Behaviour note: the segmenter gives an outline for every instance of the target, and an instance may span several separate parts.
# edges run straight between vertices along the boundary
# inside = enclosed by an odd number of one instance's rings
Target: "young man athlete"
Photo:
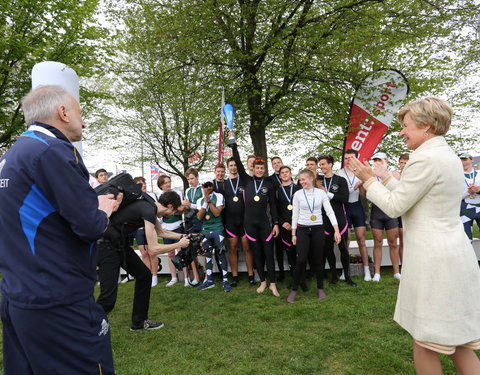
[[[255,159],[253,166],[254,170],[254,176],[249,176],[246,172],[240,158],[236,143],[231,145],[233,152],[233,156],[237,166],[240,178],[245,181],[244,200],[245,198],[245,209],[244,224],[246,235],[249,240],[254,253],[255,263],[261,282],[257,292],[261,293],[265,291],[267,285],[264,270],[264,259],[266,260],[267,266],[267,270],[270,281],[269,288],[275,296],[280,296],[276,286],[275,265],[273,245],[272,238],[279,236],[279,230],[276,206],[275,189],[273,185],[268,178],[264,177],[265,171],[265,161],[260,159]],[[268,206],[270,208],[270,212],[273,223],[273,228],[267,213]],[[230,132],[230,137],[234,137],[233,132]]]
[[[349,271],[350,269],[350,259],[347,246],[348,232],[348,225],[344,205],[348,202],[349,194],[348,185],[346,179],[340,176],[333,174],[333,168],[334,160],[331,155],[323,155],[319,157],[319,165],[324,175],[322,179],[322,186],[320,187],[327,195],[329,199],[337,221],[341,237],[341,241],[338,244],[345,281],[352,286],[357,286],[350,277]],[[334,228],[324,209],[322,212],[325,236],[325,243],[323,264],[325,264],[325,259],[328,259],[329,264],[332,275],[331,278],[331,284],[336,284],[338,280],[338,276],[336,270],[336,261],[334,251]]]
[[[349,191],[349,199],[345,206],[348,223],[349,228],[353,227],[355,232],[357,242],[364,267],[364,281],[371,281],[371,277],[368,260],[368,252],[365,241],[366,228],[365,213],[364,209],[360,200],[360,188],[362,184],[356,177],[350,169],[349,162],[353,157],[358,157],[358,151],[351,149],[345,151],[344,162],[344,168],[341,169],[336,173],[347,180]],[[346,246],[349,246],[349,240]]]
[[[274,246],[275,248],[275,253],[277,264],[279,270],[278,281],[281,282],[285,279],[284,268],[284,245],[279,235],[275,240]],[[273,172],[269,177],[271,182],[275,188],[275,189],[279,189],[282,183],[279,173],[280,168],[283,166],[283,160],[278,156],[274,156],[276,157],[271,158],[271,164]]]
[[[222,274],[223,288],[225,292],[230,292],[232,289],[227,277],[228,271],[228,265],[226,255],[224,225],[223,227],[222,214],[224,203],[224,199],[222,194],[214,192],[214,186],[212,182],[208,181],[202,185],[203,195],[197,202],[198,211],[197,216],[202,223],[202,233],[205,237],[202,243],[203,248],[207,251],[206,256],[206,263],[207,279],[199,286],[199,290],[203,290],[211,288],[215,286],[213,278],[213,252],[212,248],[215,247],[215,251],[219,258],[219,263]]]
[[[244,223],[244,213],[245,209],[244,198],[244,181],[240,179],[235,161],[232,157],[227,162],[227,166],[229,173],[229,177],[226,181],[224,194],[225,202],[225,206],[223,212],[225,230],[227,237],[229,252],[229,261],[233,280],[231,284],[235,288],[239,283],[238,271],[238,246],[240,242],[244,253],[249,280],[250,285],[255,285],[253,262],[253,256],[249,245],[248,240],[245,236]]]
[[[400,280],[401,276],[399,269],[399,256],[397,240],[398,238],[398,218],[392,218],[387,215],[380,209],[376,205],[372,204],[370,222],[374,243],[374,248],[373,252],[374,256],[374,261],[375,273],[372,281],[379,282],[381,278],[381,267],[383,240],[384,232],[385,230],[389,248],[391,261],[395,278]],[[387,170],[388,166],[387,154],[378,151],[372,158],[374,165],[379,169]]]
[[[279,174],[281,181],[281,185],[276,189],[277,206],[280,230],[280,235],[276,238],[280,240],[280,249],[286,251],[288,263],[290,268],[290,272],[293,278],[296,261],[296,248],[292,241],[292,230],[291,226],[292,220],[292,215],[293,205],[292,207],[293,196],[295,192],[301,189],[298,185],[294,184],[292,178],[291,168],[287,166],[281,166],[279,169]],[[305,290],[305,285],[302,279],[300,286]],[[279,244],[277,240],[276,245]]]
[[[462,163],[464,172],[464,184],[465,188],[461,203],[461,217],[464,227],[465,232],[472,242],[472,227],[475,220],[480,228],[480,173],[473,168],[473,159],[471,154],[467,153],[461,153],[459,157]]]

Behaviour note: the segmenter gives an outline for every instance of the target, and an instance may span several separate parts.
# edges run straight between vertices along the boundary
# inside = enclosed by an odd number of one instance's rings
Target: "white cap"
[[[387,159],[388,161],[388,158],[386,154],[382,152],[378,152],[374,154],[371,159],[373,160],[376,159]]]

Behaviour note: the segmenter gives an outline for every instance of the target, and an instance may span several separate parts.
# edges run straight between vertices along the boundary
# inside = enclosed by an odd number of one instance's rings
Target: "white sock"
[[[342,273],[340,277],[339,276],[339,280],[343,280],[341,281],[345,280],[345,275],[343,270]]]
[[[375,273],[373,278],[372,280],[376,282],[379,282],[381,278],[381,275],[377,273]]]
[[[158,283],[158,277],[159,276],[155,275],[153,276],[152,277],[152,282],[151,286],[153,287],[157,285]]]
[[[393,276],[394,278],[400,280],[401,278],[401,274],[399,273],[395,273]]]

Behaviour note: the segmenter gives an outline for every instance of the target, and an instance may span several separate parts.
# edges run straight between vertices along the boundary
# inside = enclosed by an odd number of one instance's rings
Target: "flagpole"
[[[219,136],[219,144],[218,159],[218,163],[223,163],[223,152],[224,136],[223,132],[224,126],[224,117],[223,110],[225,103],[224,88],[222,85],[222,93],[221,102],[220,115]]]

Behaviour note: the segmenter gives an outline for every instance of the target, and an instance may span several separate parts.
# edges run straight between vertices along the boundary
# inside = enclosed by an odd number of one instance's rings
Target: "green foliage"
[[[150,1],[141,0],[120,10],[116,15],[128,25],[128,33],[135,34],[140,46],[128,46],[140,50],[140,57],[155,57],[148,62],[157,69],[157,75],[167,80],[186,68],[200,77],[203,85],[208,88],[226,87],[227,101],[235,106],[240,134],[250,134],[256,155],[267,157],[267,141],[297,142],[300,131],[306,144],[321,144],[304,150],[317,153],[324,150],[325,144],[336,152],[341,148],[352,95],[365,76],[377,69],[391,67],[399,69],[409,78],[411,89],[410,100],[426,93],[440,93],[453,85],[460,77],[469,73],[472,67],[467,63],[475,56],[477,45],[472,21],[478,13],[478,7],[474,1],[440,0],[427,1],[379,0],[291,1],[265,0]],[[397,141],[388,141],[387,146],[396,152],[404,149]],[[392,127],[391,132],[396,132],[397,124]]]
[[[23,129],[23,117],[20,110],[20,100],[31,88],[31,69],[37,63],[43,61],[56,61],[64,63],[73,68],[80,77],[88,79],[97,73],[102,63],[106,58],[107,49],[100,49],[100,41],[108,36],[106,30],[99,27],[94,24],[98,0],[13,0],[1,2],[0,10],[0,153],[6,149]],[[88,109],[99,95],[83,86],[81,94],[82,100]]]

